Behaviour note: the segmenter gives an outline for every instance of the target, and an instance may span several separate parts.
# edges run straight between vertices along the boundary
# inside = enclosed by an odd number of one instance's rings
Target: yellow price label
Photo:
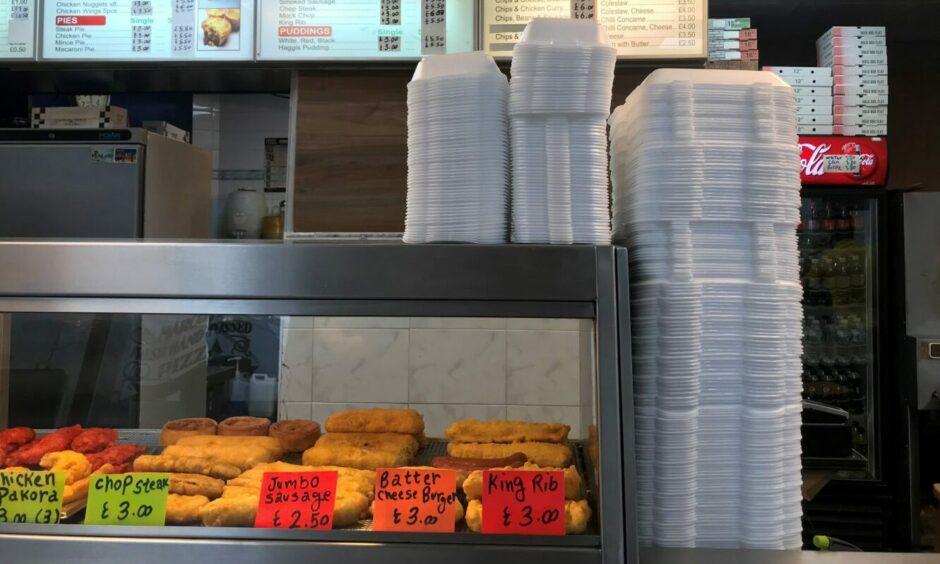
[[[55,524],[59,522],[63,500],[63,494],[65,483],[65,474],[61,472],[31,471],[29,472],[0,472],[0,523],[24,523]]]
[[[128,473],[127,474],[93,475],[91,479],[86,510],[85,524],[99,525],[164,526],[169,485],[169,473]]]

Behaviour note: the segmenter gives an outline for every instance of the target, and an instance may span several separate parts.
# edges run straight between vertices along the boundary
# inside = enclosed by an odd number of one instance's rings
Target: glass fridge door
[[[875,334],[876,323],[877,221],[877,199],[870,198],[803,197],[799,238],[802,283],[804,287],[804,359],[803,368],[804,398],[844,410],[848,415],[850,434],[843,428],[828,436],[833,444],[817,444],[811,455],[807,452],[807,415],[804,410],[804,468],[837,471],[836,477],[844,479],[877,479],[876,386],[876,357]]]

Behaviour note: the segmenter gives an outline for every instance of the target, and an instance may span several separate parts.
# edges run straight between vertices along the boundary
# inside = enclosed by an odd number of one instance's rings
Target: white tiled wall
[[[289,98],[270,94],[212,94],[194,96],[193,144],[213,151],[213,167],[217,177],[220,171],[248,171],[261,172],[264,168],[264,139],[270,137],[289,137]],[[215,200],[213,219],[214,234],[221,235],[221,218],[227,196],[241,187],[263,191],[264,180],[222,180],[213,181],[213,193]],[[269,208],[286,198],[285,194],[266,194]]]
[[[581,398],[593,394],[590,383],[593,366],[593,338],[592,323],[575,320],[535,319],[364,317],[334,317],[292,318],[284,324],[279,396],[279,418],[307,416],[321,422],[333,412],[356,407],[414,407],[424,415],[428,436],[441,436],[453,420],[465,418],[559,421],[572,426],[571,438],[581,438],[587,429]]]

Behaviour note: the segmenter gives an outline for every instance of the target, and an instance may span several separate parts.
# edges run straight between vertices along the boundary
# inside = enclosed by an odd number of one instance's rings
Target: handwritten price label
[[[551,535],[565,535],[564,510],[565,506],[564,483],[564,473],[560,471],[484,471],[482,503],[484,509],[483,513],[482,532],[489,534]]]
[[[311,472],[268,472],[263,474],[262,491],[254,526],[258,528],[266,528],[327,530],[332,529],[336,494],[337,471],[313,471]]]
[[[91,477],[85,521],[88,525],[123,525],[146,526],[164,526],[165,520],[167,499],[169,488],[169,475],[165,473],[126,473],[128,474],[95,475]]]
[[[378,469],[376,475],[373,529],[377,531],[407,532],[455,532],[456,475],[453,470],[439,470],[399,468],[400,469]]]
[[[61,472],[40,472],[0,472],[0,523],[25,523],[58,524],[61,511],[65,481],[65,474]]]

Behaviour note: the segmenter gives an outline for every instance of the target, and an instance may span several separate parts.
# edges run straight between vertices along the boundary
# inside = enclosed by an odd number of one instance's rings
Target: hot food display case
[[[164,462],[180,473],[178,452],[217,452],[230,437],[171,438],[162,422],[200,416],[214,428],[218,419],[318,420],[328,438],[343,420],[355,425],[362,413],[380,413],[383,434],[354,445],[357,454],[386,456],[384,448],[368,450],[391,435],[421,445],[384,465],[426,469],[451,455],[485,457],[472,449],[522,450],[529,464],[565,468],[565,535],[488,534],[478,532],[481,509],[465,480],[455,495],[461,507],[453,533],[376,531],[368,502],[340,526],[339,507],[350,499],[337,484],[334,530],[263,528],[232,516],[193,518],[188,525],[129,526],[89,524],[90,498],[64,505],[56,524],[0,522],[0,553],[5,561],[138,562],[142,564],[172,561],[291,562],[341,558],[347,562],[478,561],[485,559],[520,562],[636,562],[633,419],[626,249],[612,247],[484,246],[372,244],[188,243],[0,241],[0,423],[0,428],[24,429],[40,438],[5,451],[7,471],[67,468],[93,480],[99,472],[142,471]],[[321,439],[303,454],[259,449],[261,466],[245,462],[210,503],[231,501],[253,471],[294,471],[313,461],[367,469],[341,447],[319,453]],[[496,431],[520,434],[512,445],[477,443],[471,434],[494,431],[475,419],[494,422]],[[241,437],[252,444],[213,462],[239,464],[264,437]],[[194,482],[219,479],[220,469],[188,468]],[[422,421],[412,436],[394,427],[398,417]],[[338,479],[360,478],[372,470],[338,469]],[[78,454],[75,434],[101,446]],[[61,451],[99,469],[65,463]],[[550,421],[513,428],[509,420]],[[83,483],[78,479],[64,489],[66,499]],[[361,493],[371,498],[370,481]]]

